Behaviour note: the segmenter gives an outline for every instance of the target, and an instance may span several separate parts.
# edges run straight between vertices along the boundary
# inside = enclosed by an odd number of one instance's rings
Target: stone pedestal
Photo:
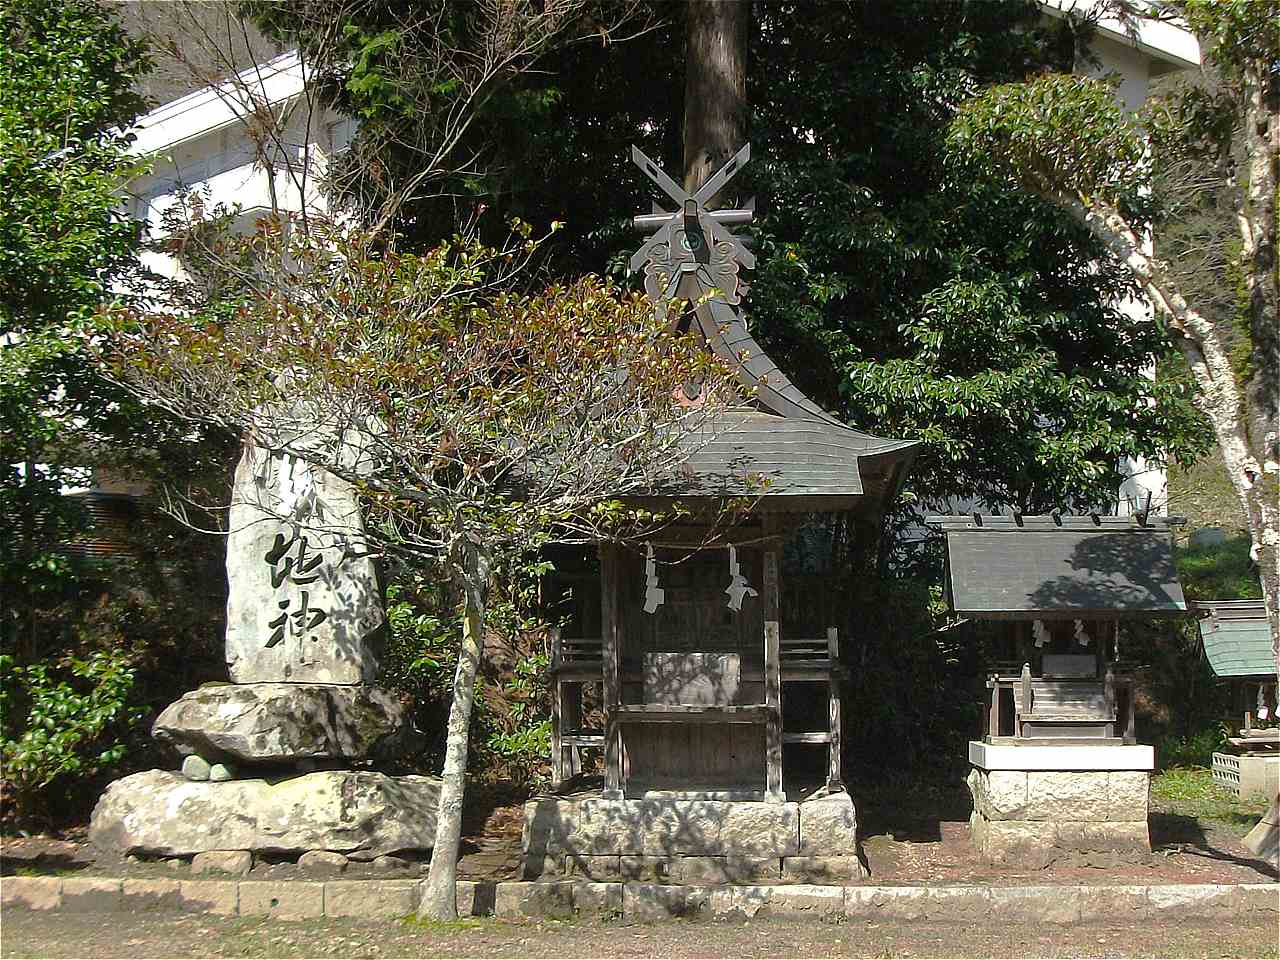
[[[802,802],[781,803],[655,798],[610,800],[593,793],[565,797],[551,796],[533,799],[526,804],[523,840],[525,877],[568,875],[603,879],[631,879],[693,884],[756,883],[779,879],[835,882],[864,876],[857,854],[857,817],[850,795],[842,793]]]
[[[152,733],[155,740],[173,746],[182,756],[197,755],[207,761],[228,760],[242,764],[269,766],[319,760],[393,759],[420,747],[422,737],[413,729],[404,707],[396,697],[379,687],[286,683],[212,684],[188,693],[165,709],[154,723]]]
[[[92,818],[91,837],[101,847],[153,856],[191,856],[217,851],[295,855],[324,850],[333,857],[311,857],[312,862],[342,863],[338,855],[370,859],[386,854],[432,849],[440,782],[426,777],[395,777],[346,767],[403,756],[422,743],[398,698],[374,685],[386,620],[378,574],[366,545],[359,501],[351,484],[302,458],[246,443],[235,477],[226,560],[229,589],[225,651],[232,683],[211,684],[189,693],[161,712],[152,734],[183,756],[181,773],[153,770],[114,782],[99,801]],[[340,445],[342,465],[358,474],[359,445],[346,440]],[[309,437],[324,454],[324,433]]]
[[[975,802],[971,822],[971,840],[983,858],[993,862],[1044,865],[1064,853],[1119,852],[1151,852],[1148,823],[1150,774],[1155,756],[1150,746],[1030,746],[992,745],[974,741],[970,745],[970,761],[975,765],[966,781]]]

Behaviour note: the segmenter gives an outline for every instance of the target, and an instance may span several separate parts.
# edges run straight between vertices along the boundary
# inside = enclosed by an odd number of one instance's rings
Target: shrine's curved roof
[[[738,372],[741,382],[758,406],[726,411],[707,426],[707,437],[690,437],[691,452],[672,482],[685,495],[792,497],[813,499],[810,509],[844,509],[870,498],[880,503],[892,496],[904,478],[919,442],[879,437],[848,426],[810,399],[790,380],[749,333],[739,311],[721,300],[713,298],[696,309],[697,323],[711,350]]]

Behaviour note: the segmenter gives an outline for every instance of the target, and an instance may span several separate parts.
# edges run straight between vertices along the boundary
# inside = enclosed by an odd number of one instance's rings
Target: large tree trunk
[[[1230,333],[1188,305],[1163,262],[1145,253],[1137,233],[1116,207],[1095,198],[1088,203],[1074,197],[1062,195],[1052,198],[1072,212],[1091,232],[1128,266],[1155,307],[1167,317],[1197,384],[1196,402],[1211,423],[1231,482],[1239,498],[1252,542],[1252,556],[1258,564],[1276,669],[1280,677],[1280,500],[1277,495],[1276,412],[1275,379],[1271,379],[1259,395],[1255,393],[1256,379],[1240,384],[1232,359]],[[1275,224],[1275,146],[1271,146],[1271,194],[1241,209],[1241,228],[1246,240],[1241,264],[1244,274],[1255,274],[1248,283],[1253,339],[1251,358],[1255,369],[1273,363],[1277,334],[1274,300],[1275,275],[1274,252]],[[1280,796],[1275,797],[1267,814],[1246,839],[1246,846],[1259,855],[1272,860],[1280,847]],[[1258,254],[1248,246],[1250,236],[1263,243],[1270,232],[1272,254],[1262,259],[1264,273],[1257,275]],[[1272,311],[1258,321],[1255,310]]]
[[[745,143],[746,117],[746,63],[751,4],[745,0],[690,0],[687,5],[686,76],[683,137],[684,151],[684,188],[692,194]],[[715,209],[717,197],[707,207]]]
[[[437,827],[428,876],[420,907],[420,914],[435,920],[457,919],[456,882],[468,759],[469,728],[474,702],[475,681],[482,650],[485,606],[489,572],[488,553],[472,544],[468,544],[463,565],[464,613],[462,642],[455,674],[452,703],[448,722],[446,750],[437,815]]]

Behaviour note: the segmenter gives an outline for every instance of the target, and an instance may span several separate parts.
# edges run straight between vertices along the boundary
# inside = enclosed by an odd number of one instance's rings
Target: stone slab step
[[[1264,919],[1280,916],[1280,886],[1274,883],[988,887],[976,886],[902,886],[790,884],[700,886],[574,881],[493,883],[461,880],[456,887],[460,915],[514,918],[596,913],[640,921],[673,917],[845,917],[857,919],[971,921],[975,918],[1061,924],[1110,921],[1120,918],[1235,920],[1248,916]],[[100,913],[134,913],[145,910],[302,919],[328,917],[402,918],[417,911],[425,880],[236,881],[7,876],[0,885],[0,905],[3,909],[58,910]]]

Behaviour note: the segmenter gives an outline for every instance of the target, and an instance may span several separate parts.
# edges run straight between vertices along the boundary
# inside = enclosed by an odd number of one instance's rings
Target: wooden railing
[[[1033,677],[1028,663],[1017,676],[991,675],[987,681],[988,697],[984,728],[985,738],[990,742],[1022,742],[1107,741],[1135,743],[1133,677],[1116,675],[1113,664],[1108,665],[1102,679]],[[1012,701],[1012,723],[1006,723],[1008,701]],[[1012,731],[1008,736],[1002,732],[1007,727]]]

